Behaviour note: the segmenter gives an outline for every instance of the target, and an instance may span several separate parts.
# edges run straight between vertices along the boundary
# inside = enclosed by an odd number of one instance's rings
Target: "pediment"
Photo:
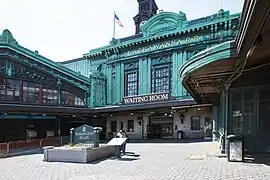
[[[162,12],[154,16],[147,21],[142,22],[140,26],[141,32],[142,32],[144,36],[150,36],[160,34],[177,29],[180,29],[184,27],[187,21],[186,16],[183,12],[178,13],[180,14],[169,12]]]
[[[18,45],[18,43],[14,38],[11,32],[7,29],[6,28],[0,36],[0,43],[8,43],[14,45]]]

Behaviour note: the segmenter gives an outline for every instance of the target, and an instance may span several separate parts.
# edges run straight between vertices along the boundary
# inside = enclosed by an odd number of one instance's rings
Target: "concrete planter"
[[[82,163],[86,163],[114,155],[115,152],[114,147],[110,146],[101,146],[97,148],[71,148],[73,147],[65,148],[61,147],[57,148],[44,148],[44,161],[53,162],[65,162]]]

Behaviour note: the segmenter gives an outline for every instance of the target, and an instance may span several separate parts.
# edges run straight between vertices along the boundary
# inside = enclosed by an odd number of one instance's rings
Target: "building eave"
[[[87,116],[93,115],[95,114],[94,109],[89,108],[85,107],[69,107],[61,106],[63,107],[57,106],[51,106],[33,105],[15,104],[2,103],[1,105],[0,103],[1,112],[17,113],[19,108],[21,114],[22,113],[29,113],[29,111],[32,113],[46,114],[65,115],[69,115],[67,114],[74,115],[72,114],[77,115],[79,114]]]
[[[234,43],[234,41],[228,41],[221,44],[214,46],[199,53],[190,58],[179,70],[180,81],[185,88],[191,95],[195,100],[196,102],[201,103],[205,103],[201,98],[200,93],[197,92],[199,87],[191,87],[189,84],[189,80],[193,75],[195,73],[199,74],[202,69],[212,63],[215,62],[222,60],[236,57],[238,55],[232,50],[235,48]],[[208,70],[208,73],[211,74],[211,70]],[[213,72],[216,69],[212,69]],[[209,103],[213,103],[211,102],[206,102]]]
[[[89,79],[67,68],[60,63],[55,62],[42,56],[38,54],[36,54],[32,51],[25,48],[19,45],[14,46],[7,43],[4,43],[0,42],[0,48],[6,48],[23,55],[32,59],[47,66],[64,74],[68,76],[70,76],[78,81],[82,82],[82,83],[90,85]]]
[[[228,17],[221,18],[217,19],[215,19],[206,23],[198,23],[193,25],[187,26],[181,29],[178,29],[167,32],[167,33],[144,37],[133,40],[126,41],[123,43],[118,43],[111,45],[104,46],[96,49],[90,50],[90,52],[89,53],[85,53],[83,56],[87,58],[90,58],[98,56],[102,56],[104,55],[106,51],[114,51],[112,50],[117,49],[119,50],[125,48],[131,48],[131,47],[146,43],[157,41],[170,37],[174,37],[179,35],[183,35],[183,36],[190,33],[195,32],[206,29],[211,28],[212,25],[232,20],[238,18],[240,18],[240,13],[235,13],[237,14],[233,14]]]
[[[239,55],[245,55],[254,44],[268,15],[270,11],[270,1],[250,0],[245,0],[243,7],[240,24],[240,27],[239,32],[236,38],[236,48]]]
[[[240,64],[242,59],[246,59],[248,53],[256,43],[258,38],[267,19],[270,12],[270,1],[246,0],[243,9],[240,23],[240,27],[239,32],[234,42],[227,42],[222,45],[217,46],[212,49],[219,49],[218,46],[223,46],[225,47],[217,51],[206,50],[198,55],[198,54],[193,57],[179,70],[179,74],[183,85],[197,102],[201,103],[205,103],[205,100],[203,100],[204,93],[201,89],[205,90],[207,88],[201,88],[198,82],[203,82],[207,84],[213,84],[214,80],[202,80],[202,76],[205,76],[211,74],[211,71],[217,71],[213,68],[211,69],[212,63],[216,63],[215,66],[218,64],[221,66],[228,66],[223,68],[216,74],[212,73],[212,78],[216,78],[219,77],[224,79],[221,82],[220,86],[224,86],[224,83],[227,83],[235,70],[231,66],[231,65],[236,66]],[[226,65],[226,59],[231,59],[230,65]],[[212,89],[211,91],[216,88],[217,90],[218,86],[214,87],[210,85]],[[227,43],[231,46],[224,46]],[[231,71],[227,71],[230,66]],[[197,82],[197,86],[193,84]],[[243,71],[250,71],[248,69]],[[190,82],[195,80],[196,82]],[[205,71],[209,71],[206,73]]]
[[[85,57],[79,57],[81,58],[72,59],[60,62],[58,63],[65,65],[66,64],[78,62],[86,59]]]
[[[157,102],[152,103],[136,104],[126,105],[110,106],[106,107],[94,108],[94,112],[97,113],[110,113],[124,111],[133,111],[150,109],[163,108],[170,108],[176,106],[181,106],[194,105],[197,103],[192,99],[185,99],[181,100],[176,100]]]

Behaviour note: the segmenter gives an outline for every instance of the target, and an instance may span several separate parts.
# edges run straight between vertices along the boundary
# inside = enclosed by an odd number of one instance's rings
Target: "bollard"
[[[94,147],[99,147],[99,128],[97,127],[94,128],[95,139],[94,143]]]
[[[70,131],[70,144],[74,144],[74,128],[71,128]]]
[[[43,145],[43,137],[40,141],[40,149],[42,149]]]

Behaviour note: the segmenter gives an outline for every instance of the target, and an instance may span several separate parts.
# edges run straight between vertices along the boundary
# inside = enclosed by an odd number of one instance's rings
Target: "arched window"
[[[19,102],[20,100],[20,81],[17,80],[5,79],[4,78],[0,76],[0,101],[12,101]]]
[[[77,96],[74,94],[67,91],[63,91],[61,92],[62,94],[62,105],[75,106],[84,106],[85,104],[84,100],[78,96]]]
[[[33,104],[41,104],[41,85],[39,84],[34,83],[30,82],[23,82],[23,102]]]
[[[0,102],[7,102],[27,104],[31,104],[52,105],[58,105],[58,96],[59,94],[56,85],[52,87],[43,84],[21,80],[17,80],[5,78],[3,75],[0,75]],[[85,106],[85,104],[84,99],[74,94],[67,91],[61,91],[62,99],[62,105],[75,106]]]
[[[58,104],[58,91],[55,89],[51,87],[43,86],[42,87],[42,103],[47,104]]]
[[[28,104],[34,104],[53,105],[57,105],[58,103],[58,95],[56,87],[50,87],[38,83],[25,81],[21,80],[17,80],[5,78],[5,77],[0,75],[0,101],[6,102],[10,102]]]

